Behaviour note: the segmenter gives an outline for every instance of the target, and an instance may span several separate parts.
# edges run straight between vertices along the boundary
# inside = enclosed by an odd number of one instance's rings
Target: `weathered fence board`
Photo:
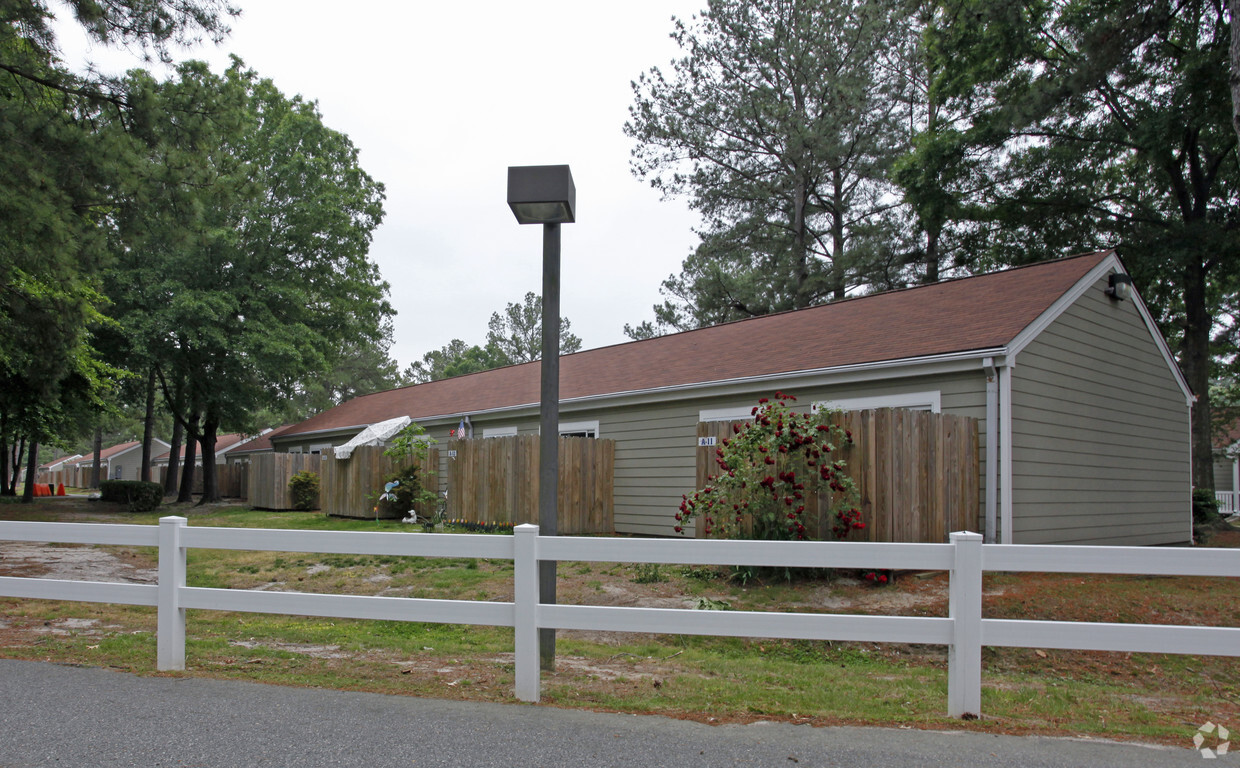
[[[448,518],[476,522],[538,523],[539,486],[539,435],[519,435],[509,437],[451,441],[449,448],[456,456],[448,460]],[[572,535],[614,532],[614,467],[615,445],[613,440],[578,437],[560,437],[559,442],[558,500],[558,533]]]
[[[976,525],[980,493],[978,420],[967,417],[901,409],[880,409],[839,413],[833,421],[853,433],[853,445],[842,446],[835,455],[844,462],[844,473],[855,481],[864,530],[852,532],[851,541],[944,543],[951,531],[966,530]],[[703,422],[698,424],[698,437],[715,438],[716,445],[699,447],[697,457],[697,487],[701,489],[716,470],[716,450],[721,442],[733,434],[733,422]],[[825,500],[807,492],[806,509],[817,510],[817,532],[820,538],[830,539],[833,521]]]
[[[336,459],[331,452],[324,454],[320,471],[320,506],[323,512],[334,516],[364,518],[403,518],[408,512],[377,501],[388,477],[405,467],[404,463],[384,455],[385,448],[378,446],[358,446],[348,459]],[[439,461],[437,448],[430,448],[417,474],[427,490],[436,491],[440,485],[435,472]],[[435,504],[417,506],[419,514],[426,515],[433,513]]]
[[[320,472],[320,456],[316,454],[273,453],[253,455],[248,473],[248,491],[247,496],[250,506],[261,509],[284,510],[295,509],[288,487],[288,483],[292,476],[300,471]]]

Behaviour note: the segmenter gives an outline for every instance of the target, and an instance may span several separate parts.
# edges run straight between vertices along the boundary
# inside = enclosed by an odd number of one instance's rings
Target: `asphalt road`
[[[873,728],[816,728],[775,723],[716,727],[658,717],[606,714],[524,705],[482,704],[189,678],[142,677],[93,668],[0,659],[0,768],[35,766],[245,766],[331,766],[377,768],[392,766],[562,766],[651,767],[779,766],[783,768],[887,766],[1018,766],[1029,768],[1108,766],[1201,766],[1202,756],[1188,748],[1192,734],[1185,733],[1185,749],[1174,749],[1078,740]]]

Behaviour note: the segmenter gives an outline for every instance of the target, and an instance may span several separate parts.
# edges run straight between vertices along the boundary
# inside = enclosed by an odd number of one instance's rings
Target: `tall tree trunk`
[[[93,455],[94,456],[91,487],[94,489],[99,489],[101,480],[101,464],[102,442],[102,427],[97,425],[94,441]]]
[[[922,282],[926,284],[937,283],[940,279],[940,262],[938,248],[941,224],[928,229],[926,233],[925,272]]]
[[[195,464],[197,443],[199,438],[198,431],[200,417],[196,411],[185,424],[185,454],[182,469],[180,487],[177,498],[178,503],[192,501],[192,494],[195,477]]]
[[[17,444],[12,448],[11,471],[11,479],[9,482],[10,494],[15,496],[17,484],[21,473],[21,466],[26,447],[26,435],[18,437]]]
[[[203,493],[199,505],[219,501],[218,481],[215,462],[215,448],[217,440],[218,420],[209,416],[205,421],[200,439],[203,461]]]
[[[1230,12],[1230,31],[1231,35],[1230,46],[1230,81],[1232,100],[1232,113],[1233,127],[1240,142],[1240,0],[1230,0],[1229,4]]]
[[[182,444],[183,428],[181,422],[173,418],[173,430],[168,463],[164,480],[164,495],[169,496],[174,494],[177,490],[178,471],[180,467],[180,456]]]
[[[22,503],[33,503],[34,495],[35,474],[38,466],[37,462],[38,446],[37,440],[31,438],[29,446],[29,455],[27,461],[26,479],[22,499]]]
[[[151,472],[152,444],[154,421],[156,374],[153,365],[148,375],[141,462],[139,479],[144,482],[151,482]]]
[[[16,495],[14,487],[10,485],[10,460],[9,447],[7,437],[7,433],[4,427],[3,419],[0,419],[0,496]]]
[[[1188,254],[1182,275],[1182,280],[1186,323],[1182,339],[1180,361],[1186,379],[1197,398],[1191,412],[1192,480],[1194,488],[1214,491],[1212,443],[1211,406],[1209,392],[1210,367],[1211,363],[1210,346],[1211,319],[1206,303],[1206,272],[1202,254]]]

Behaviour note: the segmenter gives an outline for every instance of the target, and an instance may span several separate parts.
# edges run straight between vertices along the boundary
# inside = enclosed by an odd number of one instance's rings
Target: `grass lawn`
[[[1195,728],[1208,720],[1240,728],[1240,658],[988,648],[984,651],[982,720],[966,723],[946,718],[946,650],[937,646],[718,638],[593,632],[560,632],[556,672],[543,674],[543,703],[559,706],[659,714],[711,722],[778,720],[824,725],[842,723],[1087,736],[1189,745]],[[512,632],[502,628],[191,611],[187,623],[187,667],[186,675],[461,699],[512,702]],[[570,562],[559,564],[559,600],[564,603],[946,616],[947,575],[900,573],[894,583],[880,588],[846,573],[799,581],[741,582],[711,568]],[[421,559],[396,557],[190,550],[187,580],[191,586],[503,601],[512,599],[512,562],[462,558]],[[1240,579],[999,573],[986,575],[984,615],[990,617],[1240,626]],[[155,611],[151,608],[0,598],[0,656],[113,667],[142,674],[155,674]],[[411,530],[398,521],[332,519],[316,513],[273,513],[223,505],[206,509],[169,505],[152,514],[125,514],[102,504],[41,498],[37,504],[0,506],[2,519],[153,523],[164,514],[184,514],[192,525],[381,531]],[[154,548],[24,545],[1,544],[0,575],[153,580]],[[1239,531],[1217,535],[1213,545],[1240,547]]]

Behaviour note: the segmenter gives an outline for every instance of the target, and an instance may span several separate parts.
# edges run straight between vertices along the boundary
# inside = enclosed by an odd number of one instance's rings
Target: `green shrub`
[[[305,511],[313,510],[319,508],[320,479],[317,473],[303,470],[293,475],[290,479],[288,487],[295,509]]]
[[[1193,489],[1192,498],[1193,519],[1196,524],[1211,524],[1220,518],[1219,511],[1219,504],[1215,495],[1210,489]]]
[[[107,501],[126,503],[130,512],[145,512],[154,510],[162,503],[164,489],[159,483],[138,481],[106,480],[100,483],[100,500]]]

